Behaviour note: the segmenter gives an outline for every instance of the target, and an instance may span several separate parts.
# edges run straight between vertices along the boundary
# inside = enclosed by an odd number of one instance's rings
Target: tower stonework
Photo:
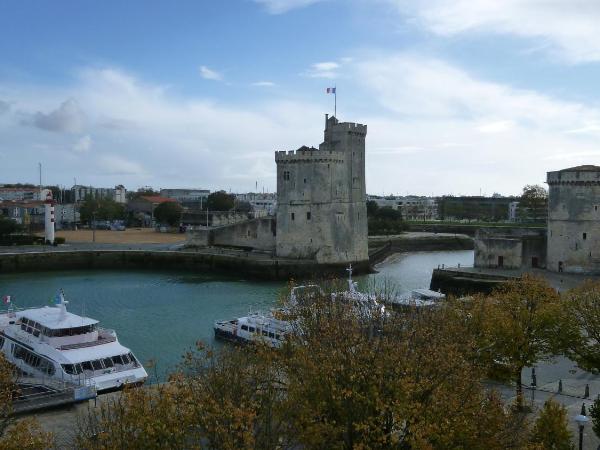
[[[275,153],[277,168],[277,206],[276,254],[281,257],[313,260],[321,264],[336,264],[368,261],[368,250],[365,172],[365,140],[368,126],[346,122],[340,122],[335,118],[326,116],[324,138],[318,149],[303,147],[295,151],[279,151]]]
[[[580,273],[600,274],[600,166],[585,165],[547,173],[547,182],[549,186],[547,265],[548,270]]]

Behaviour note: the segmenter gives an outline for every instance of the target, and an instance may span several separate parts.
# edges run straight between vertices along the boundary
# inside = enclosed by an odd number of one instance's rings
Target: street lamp
[[[585,405],[586,404],[582,404],[582,408],[580,414],[574,417],[574,419],[578,425],[579,431],[579,450],[583,450],[583,435],[584,427],[587,422],[589,422],[589,418],[586,416]]]

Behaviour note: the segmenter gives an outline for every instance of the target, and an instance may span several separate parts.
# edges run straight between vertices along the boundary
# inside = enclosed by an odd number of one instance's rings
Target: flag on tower
[[[336,94],[336,87],[332,87],[334,88],[327,88],[326,91],[327,94]]]
[[[5,304],[10,304],[11,302],[11,296],[9,295],[7,295],[3,297],[3,300]]]

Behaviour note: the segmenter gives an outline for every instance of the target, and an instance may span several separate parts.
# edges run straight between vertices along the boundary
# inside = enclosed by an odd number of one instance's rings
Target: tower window
[[[310,211],[306,213],[306,218],[307,220],[311,220],[311,213]]]
[[[284,170],[283,175],[284,180],[290,180],[290,173],[289,171],[285,171]]]
[[[587,233],[584,232],[582,238],[583,236],[583,240],[586,240],[587,238]]]
[[[295,213],[291,213],[291,220],[294,221],[295,219]]]
[[[305,177],[303,180],[304,184],[308,183],[307,182],[307,180]]]

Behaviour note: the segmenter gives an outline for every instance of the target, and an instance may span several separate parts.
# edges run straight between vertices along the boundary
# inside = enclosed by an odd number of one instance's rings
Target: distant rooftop
[[[80,316],[66,311],[63,318],[60,307],[47,307],[24,310],[16,313],[17,317],[23,317],[37,322],[50,329],[63,329],[97,324],[99,321],[89,318]]]

